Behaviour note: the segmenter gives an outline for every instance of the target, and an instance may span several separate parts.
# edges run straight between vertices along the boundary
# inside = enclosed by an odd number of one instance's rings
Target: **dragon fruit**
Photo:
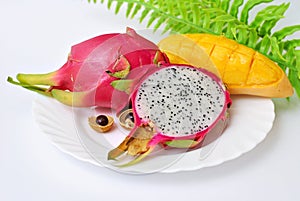
[[[158,48],[155,44],[139,35],[132,29],[128,28],[125,34],[118,33],[106,34],[95,37],[73,46],[66,62],[61,68],[53,72],[44,74],[17,74],[18,83],[9,77],[8,81],[14,84],[22,86],[27,89],[52,97],[65,104],[80,107],[87,107],[91,106],[108,107],[114,109],[123,107],[123,105],[128,103],[128,94],[115,90],[111,83],[122,78],[125,78],[132,69],[149,64],[157,64],[168,61],[164,54],[160,52]],[[114,94],[120,98],[112,103],[112,96]],[[42,84],[47,87],[41,87]]]
[[[129,134],[119,146],[108,153],[108,159],[116,159],[126,152],[135,157],[132,161],[119,166],[126,166],[135,164],[151,153],[158,144],[165,148],[172,147],[194,149],[203,146],[204,138],[211,138],[209,141],[212,141],[211,136],[218,136],[222,133],[226,126],[228,121],[228,109],[231,104],[230,95],[219,78],[207,70],[185,65],[169,64],[160,66],[160,68],[150,68],[145,77],[135,88],[131,98],[132,108],[134,119],[134,127]]]

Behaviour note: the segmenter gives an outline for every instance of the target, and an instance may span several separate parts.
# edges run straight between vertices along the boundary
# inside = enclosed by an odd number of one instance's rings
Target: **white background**
[[[60,201],[73,200],[123,200],[184,200],[190,199],[205,200],[256,200],[287,200],[292,201],[300,199],[300,145],[300,100],[294,97],[290,102],[283,100],[274,100],[276,116],[273,128],[264,141],[251,151],[236,159],[215,167],[206,168],[195,171],[166,174],[141,175],[137,176],[122,174],[84,162],[78,160],[58,150],[50,141],[39,128],[32,115],[32,103],[36,94],[6,83],[7,76],[15,76],[18,72],[37,73],[52,71],[60,67],[65,61],[71,45],[100,34],[112,32],[124,32],[126,25],[139,30],[145,28],[145,24],[139,24],[137,19],[132,20],[126,19],[123,14],[115,15],[102,4],[89,4],[84,0],[59,0],[43,1],[39,0],[15,1],[2,1],[0,3],[0,66],[1,70],[0,89],[1,122],[0,143],[0,201],[30,200],[53,200]],[[280,25],[295,24],[300,24],[299,16],[300,2],[294,0],[285,18]]]

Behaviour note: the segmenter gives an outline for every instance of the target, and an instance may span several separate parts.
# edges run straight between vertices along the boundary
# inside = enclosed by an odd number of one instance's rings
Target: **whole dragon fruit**
[[[170,64],[162,66],[161,64],[160,68],[149,68],[145,78],[137,85],[131,97],[134,120],[134,127],[122,143],[116,148],[110,151],[108,155],[108,159],[115,159],[127,151],[129,155],[137,156],[133,160],[121,166],[126,166],[135,164],[148,155],[155,148],[157,144],[161,144],[165,147],[194,148],[201,146],[205,138],[214,135],[218,135],[223,132],[228,120],[228,109],[231,104],[230,95],[221,81],[218,77],[204,69],[194,67],[185,65]]]
[[[144,66],[148,64],[157,64],[168,61],[164,54],[160,52],[158,48],[155,44],[139,35],[132,29],[128,28],[126,33],[114,33],[101,35],[72,46],[67,62],[60,68],[53,72],[42,74],[17,74],[18,83],[9,77],[8,81],[12,83],[47,96],[53,97],[64,104],[79,107],[85,107],[94,106],[107,107],[118,110],[128,103],[128,95],[122,91],[115,90],[112,84],[115,81],[126,77],[130,71],[137,67]],[[112,101],[113,94],[120,98]]]

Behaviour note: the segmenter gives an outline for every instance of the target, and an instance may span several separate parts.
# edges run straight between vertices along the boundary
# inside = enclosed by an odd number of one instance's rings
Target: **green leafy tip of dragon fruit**
[[[285,27],[280,30],[273,30],[279,20],[283,18],[285,13],[289,7],[291,3],[282,3],[278,5],[271,4],[272,0],[250,0],[246,1],[242,0],[187,0],[189,1],[180,0],[100,0],[101,4],[107,2],[108,9],[114,9],[116,14],[118,14],[122,6],[126,6],[126,17],[131,18],[139,16],[139,22],[147,21],[147,27],[153,28],[154,30],[161,29],[165,32],[178,33],[206,33],[218,35],[224,35],[228,38],[233,39],[240,43],[256,50],[279,64],[279,65],[286,73],[298,96],[300,97],[300,39],[287,39],[287,37],[300,30],[300,25],[294,25]],[[250,13],[254,7],[262,4],[265,6],[251,17]],[[87,0],[91,2],[97,3],[97,0]]]

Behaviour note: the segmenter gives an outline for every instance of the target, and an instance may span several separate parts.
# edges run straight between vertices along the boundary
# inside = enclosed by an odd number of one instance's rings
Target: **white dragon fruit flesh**
[[[152,68],[151,72],[147,72],[147,74],[135,89],[131,97],[134,120],[134,127],[124,141],[115,149],[109,152],[108,159],[114,159],[126,152],[137,157],[130,162],[123,165],[125,166],[134,164],[149,154],[157,144],[161,144],[165,147],[167,146],[183,148],[195,148],[199,146],[205,137],[214,133],[222,133],[227,124],[228,116],[228,109],[231,103],[229,94],[222,82],[217,76],[203,69],[185,65],[173,65]]]

